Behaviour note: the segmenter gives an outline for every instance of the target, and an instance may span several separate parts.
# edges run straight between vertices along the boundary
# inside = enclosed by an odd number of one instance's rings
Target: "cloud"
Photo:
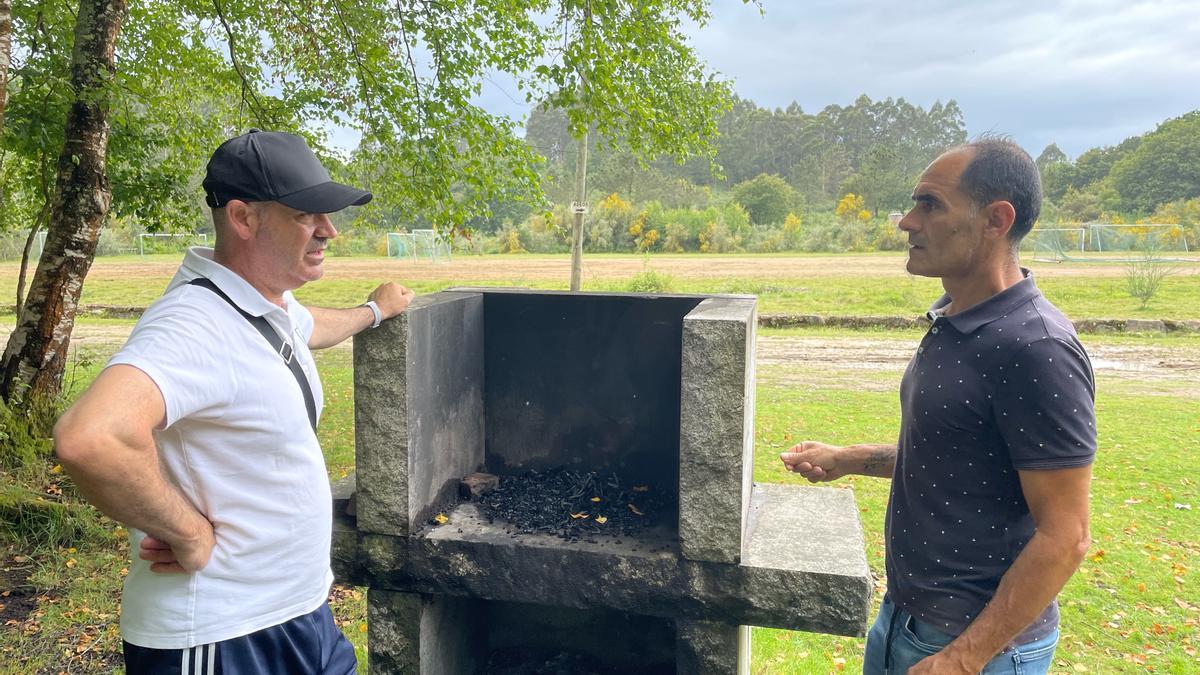
[[[705,27],[688,29],[698,52],[713,69],[734,80],[737,93],[765,107],[783,107],[793,100],[812,113],[829,104],[847,105],[863,92],[874,99],[902,97],[922,106],[954,98],[962,108],[970,134],[986,131],[1010,133],[1034,155],[1052,141],[1073,157],[1094,146],[1111,145],[1154,128],[1159,122],[1200,107],[1200,12],[1200,4],[1189,0],[1138,1],[1094,0],[1057,0],[1035,3],[1008,1],[984,3],[932,0],[904,3],[764,0],[765,16],[735,0],[714,0],[712,21]]]

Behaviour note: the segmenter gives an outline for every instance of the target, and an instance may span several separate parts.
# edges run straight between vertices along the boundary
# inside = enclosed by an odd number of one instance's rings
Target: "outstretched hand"
[[[803,441],[779,455],[787,470],[799,474],[814,483],[834,480],[848,474],[847,470],[839,464],[839,454],[843,448],[814,441]]]

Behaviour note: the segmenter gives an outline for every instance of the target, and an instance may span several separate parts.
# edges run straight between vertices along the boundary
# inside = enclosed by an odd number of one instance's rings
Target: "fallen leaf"
[[[360,623],[358,629],[360,633],[366,633],[368,629],[367,628],[367,624],[363,623]]]
[[[1077,672],[1082,672],[1080,673],[1088,672],[1088,669],[1086,665],[1078,663],[1073,664],[1073,669]]]
[[[1137,583],[1137,588],[1139,592],[1145,592],[1147,587],[1145,583]]]
[[[584,518],[588,517],[588,513],[581,512],[579,513],[572,513],[570,514],[573,519],[577,519]]]
[[[1101,561],[1104,557],[1105,553],[1104,549],[1097,549],[1095,552],[1088,556],[1092,561],[1097,562]]]
[[[647,492],[649,488],[645,485],[632,486],[633,492],[642,493]]]
[[[636,515],[641,516],[645,514],[637,508],[634,504],[628,504],[629,510]]]
[[[597,523],[602,524],[606,523],[608,519],[604,516],[598,516],[594,519]]]
[[[590,501],[594,502],[598,502],[597,503],[601,501],[601,498],[597,496],[598,497],[592,497]]]
[[[438,513],[434,518],[438,525],[442,525],[448,522],[449,518],[443,513]]]
[[[54,474],[58,474],[62,472],[63,470],[61,464],[56,464],[50,471],[50,473]]]

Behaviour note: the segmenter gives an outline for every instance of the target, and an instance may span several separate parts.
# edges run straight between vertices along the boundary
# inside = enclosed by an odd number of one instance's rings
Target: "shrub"
[[[670,292],[676,287],[676,279],[669,274],[657,272],[650,267],[648,261],[644,261],[643,270],[630,278],[626,285],[626,291],[642,293],[659,293]]]
[[[1142,255],[1129,261],[1126,265],[1125,273],[1129,295],[1140,301],[1140,308],[1145,309],[1158,290],[1165,278],[1178,271],[1178,266],[1163,260],[1159,254],[1159,250],[1152,237],[1145,239]]]
[[[749,221],[756,225],[780,224],[798,201],[796,193],[784,179],[774,175],[761,174],[751,180],[745,181],[734,187],[733,194],[734,201],[741,205],[749,215]]]
[[[708,253],[722,253],[736,251],[740,245],[740,238],[731,233],[724,223],[718,222],[710,222],[702,232],[698,235],[700,251]]]
[[[598,203],[593,213],[585,217],[584,230],[585,228],[584,247],[586,251],[603,252],[623,250],[629,239],[627,233],[636,216],[631,203],[624,200],[614,192]]]
[[[898,227],[887,221],[885,221],[876,225],[872,245],[876,250],[885,251],[905,250],[908,245],[908,235]]]

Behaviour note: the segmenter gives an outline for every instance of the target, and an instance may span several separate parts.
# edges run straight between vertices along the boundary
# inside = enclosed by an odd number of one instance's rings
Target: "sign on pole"
[[[571,210],[573,214],[577,214],[582,215],[587,213],[588,207],[587,202],[583,202],[571,201]]]

